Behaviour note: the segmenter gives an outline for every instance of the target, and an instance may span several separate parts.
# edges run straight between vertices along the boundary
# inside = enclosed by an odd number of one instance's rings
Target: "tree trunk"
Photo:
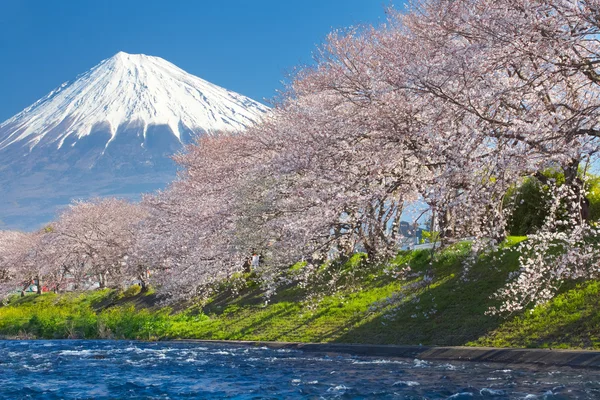
[[[28,284],[25,284],[21,291],[21,297],[25,297],[25,291],[30,285],[30,283],[26,283]]]
[[[445,239],[449,239],[455,237],[454,226],[454,218],[450,209],[448,207],[444,212],[442,219],[440,222],[440,227],[442,231],[439,235]]]
[[[565,178],[565,184],[572,188],[574,192],[579,195],[580,216],[582,221],[589,222],[590,216],[590,204],[589,200],[585,197],[584,192],[584,182],[580,178],[578,173],[579,169],[580,159],[573,159],[563,167]]]
[[[41,282],[38,275],[35,279],[37,290],[37,294],[40,295],[42,294]]]
[[[141,293],[143,293],[147,292],[148,288],[147,284],[143,277],[138,278],[140,279]]]

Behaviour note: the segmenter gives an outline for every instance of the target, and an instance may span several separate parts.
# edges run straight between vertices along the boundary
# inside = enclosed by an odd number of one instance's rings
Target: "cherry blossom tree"
[[[24,251],[23,246],[27,241],[27,234],[16,231],[0,231],[0,296],[4,296],[14,291],[18,287],[20,287],[21,282],[18,282],[21,275],[20,264],[20,260]]]
[[[45,247],[45,241],[47,238],[45,230],[30,233],[14,232],[5,232],[0,233],[0,267],[2,278],[0,285],[2,285],[2,295],[6,295],[18,288],[22,288],[20,293],[24,294],[25,289],[32,284],[36,285],[38,294],[42,294],[42,285],[47,283],[52,279],[53,265],[48,262],[50,258]]]
[[[102,288],[112,285],[120,285],[133,277],[128,274],[128,257],[134,245],[137,227],[145,216],[145,210],[138,205],[122,200],[111,198],[90,200],[86,202],[76,201],[66,209],[52,226],[52,234],[61,250],[57,252],[55,263],[63,268],[79,282],[91,275]]]
[[[200,137],[195,145],[189,146],[186,152],[176,156],[176,160],[183,168],[178,179],[165,191],[144,198],[143,204],[149,211],[148,217],[140,227],[138,253],[151,262],[151,267],[155,272],[154,279],[164,293],[175,299],[199,294],[198,290],[240,271],[245,257],[253,250],[236,229],[240,216],[235,211],[245,199],[241,195],[241,189],[250,177],[249,171],[258,166],[255,155],[247,145],[247,136],[236,136],[229,134]]]
[[[595,66],[598,58],[596,2],[540,1],[459,1],[438,0],[415,3],[409,13],[392,12],[388,27],[366,28],[331,34],[318,56],[316,66],[300,70],[271,121],[249,132],[266,150],[277,153],[268,163],[275,185],[270,188],[276,216],[265,224],[267,232],[281,232],[278,242],[292,257],[330,248],[335,240],[361,244],[371,253],[385,249],[384,232],[389,225],[388,214],[397,216],[406,202],[418,198],[427,204],[443,239],[475,235],[474,251],[495,249],[504,236],[507,211],[501,207],[507,190],[524,176],[537,173],[550,165],[562,167],[571,195],[556,194],[557,198],[572,202],[569,231],[575,235],[568,243],[581,243],[582,238],[594,234],[580,217],[585,214],[585,186],[578,178],[579,164],[597,153],[598,95]],[[545,224],[546,242],[557,240],[555,223]],[[564,272],[570,270],[563,261],[555,266]],[[565,259],[576,260],[572,251]],[[596,276],[588,269],[588,277]]]
[[[598,150],[598,117],[599,96],[597,70],[599,45],[598,36],[598,3],[594,1],[450,1],[422,1],[411,14],[397,15],[395,22],[406,27],[427,53],[418,63],[429,66],[414,77],[416,86],[429,95],[448,102],[451,114],[464,113],[461,124],[475,128],[493,144],[494,150],[505,157],[506,162],[495,169],[494,178],[510,183],[527,174],[539,175],[540,171],[549,166],[560,167],[565,174],[565,187],[554,187],[551,213],[541,230],[520,247],[522,269],[499,294],[506,300],[502,311],[517,311],[529,305],[545,301],[554,295],[564,280],[597,277],[597,249],[592,239],[599,233],[587,221],[586,185],[579,170],[582,164],[595,156]],[[520,165],[513,174],[501,175],[516,165]],[[493,223],[499,230],[503,220]]]

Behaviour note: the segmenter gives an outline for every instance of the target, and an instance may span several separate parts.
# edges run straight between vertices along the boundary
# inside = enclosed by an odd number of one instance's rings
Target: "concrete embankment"
[[[539,349],[488,348],[480,347],[442,347],[420,346],[376,345],[329,343],[299,343],[256,341],[187,340],[180,340],[186,342],[223,344],[245,346],[263,346],[275,349],[289,349],[325,353],[342,353],[354,355],[383,357],[416,358],[423,360],[491,362],[509,364],[528,364],[550,366],[563,366],[579,368],[600,368],[600,351],[574,350]]]

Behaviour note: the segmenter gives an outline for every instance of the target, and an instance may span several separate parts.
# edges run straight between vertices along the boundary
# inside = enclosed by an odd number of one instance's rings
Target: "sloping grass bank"
[[[532,312],[505,318],[484,315],[485,311],[497,303],[489,296],[503,285],[509,272],[517,269],[516,254],[509,252],[499,260],[489,257],[482,258],[465,277],[460,265],[468,250],[468,245],[460,244],[441,253],[432,261],[427,251],[402,253],[385,265],[367,265],[363,255],[356,255],[344,264],[323,266],[305,289],[293,284],[282,289],[265,304],[263,291],[252,275],[238,276],[222,284],[216,296],[202,306],[192,305],[179,312],[157,306],[156,294],[142,294],[134,287],[124,293],[106,290],[92,293],[32,296],[13,300],[8,306],[0,307],[0,334],[6,337],[172,339],[179,338],[281,341],[443,345],[476,345],[525,347],[600,348],[600,282],[585,282],[566,290],[551,303]],[[303,265],[296,265],[287,272],[292,276],[302,272]],[[523,239],[513,237],[511,244]]]

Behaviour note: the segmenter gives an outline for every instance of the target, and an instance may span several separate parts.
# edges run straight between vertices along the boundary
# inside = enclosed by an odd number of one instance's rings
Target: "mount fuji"
[[[165,187],[176,176],[176,167],[170,157],[196,136],[224,131],[239,132],[262,119],[269,108],[249,98],[217,86],[190,74],[159,57],[119,52],[70,82],[64,83],[44,97],[0,125],[0,229],[29,229],[36,228],[51,220],[58,209],[74,199],[108,195],[131,198],[139,197],[140,193]]]

